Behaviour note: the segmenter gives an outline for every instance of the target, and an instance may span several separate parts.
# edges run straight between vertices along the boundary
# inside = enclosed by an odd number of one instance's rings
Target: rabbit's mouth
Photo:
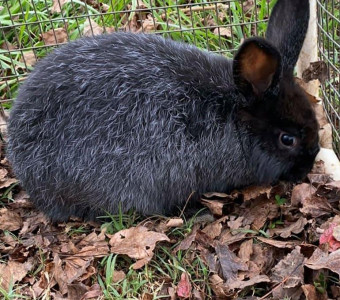
[[[284,173],[280,178],[282,180],[293,182],[297,182],[301,181],[306,178],[307,174],[312,170],[314,161],[316,155],[312,155],[314,156],[307,159],[305,157],[301,163],[297,164],[291,168],[288,172]]]
[[[280,179],[280,180],[297,183],[302,182],[304,180],[311,169],[306,171],[301,171],[287,174],[283,174]]]

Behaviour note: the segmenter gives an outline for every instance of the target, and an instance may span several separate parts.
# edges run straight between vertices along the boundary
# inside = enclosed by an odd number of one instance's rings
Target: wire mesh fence
[[[42,58],[53,48],[80,37],[118,31],[124,31],[152,33],[158,33],[175,40],[181,40],[195,45],[206,50],[223,53],[228,56],[233,53],[243,38],[253,35],[263,35],[266,26],[265,22],[275,1],[238,1],[232,0],[222,1],[150,0],[8,0],[3,2],[0,8],[0,45],[1,79],[0,90],[2,95],[0,101],[7,107],[7,103],[15,97],[19,82],[23,80],[32,68],[37,59]]]
[[[270,11],[277,0],[226,0],[222,1],[186,0],[6,0],[0,2],[0,101],[2,110],[10,107],[13,99],[15,99],[19,84],[33,68],[37,60],[43,57],[54,48],[82,36],[88,36],[119,31],[141,32],[162,34],[163,36],[193,44],[202,49],[220,53],[230,57],[244,38],[255,35],[263,36]],[[340,152],[340,140],[339,69],[340,35],[339,8],[340,4],[338,0],[317,0],[318,12],[318,35],[320,59],[326,62],[328,66],[329,77],[322,85],[321,92],[328,118],[333,127],[334,137],[334,149]]]
[[[326,63],[328,67],[328,75],[326,80],[321,85],[321,96],[324,102],[325,112],[332,127],[333,135],[333,148],[339,157],[340,153],[340,73],[340,2],[337,0],[317,0],[318,26],[318,46],[320,59]]]

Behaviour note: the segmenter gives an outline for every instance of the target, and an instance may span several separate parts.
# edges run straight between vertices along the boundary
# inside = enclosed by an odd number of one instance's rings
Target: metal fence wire
[[[256,35],[263,36],[266,28],[266,24],[271,10],[277,0],[226,0],[222,1],[186,0],[4,0],[0,1],[0,107],[2,111],[10,108],[13,99],[15,99],[19,84],[33,68],[37,60],[43,57],[54,48],[82,36],[88,36],[119,31],[154,33],[193,44],[202,49],[219,53],[231,57],[244,38]],[[339,0],[317,0],[318,8],[318,36],[320,58],[327,63],[329,75],[326,81],[322,83],[321,95],[324,100],[328,118],[334,129],[334,148],[339,151],[340,140],[339,127],[340,120],[339,89],[339,29]]]
[[[333,147],[339,158],[340,154],[340,76],[340,0],[317,0],[317,8],[318,48],[320,59],[326,63],[328,67],[328,75],[325,81],[321,83],[320,96],[323,100],[325,110],[328,120],[332,127],[333,137]]]
[[[15,98],[19,82],[25,78],[34,65],[37,59],[42,58],[55,47],[84,36],[121,31],[157,33],[176,40],[181,40],[195,45],[200,48],[222,53],[230,56],[240,43],[243,38],[257,34],[262,35],[266,27],[265,22],[275,1],[264,1],[256,0],[242,1],[228,0],[224,1],[180,0],[9,0],[0,2],[0,41],[1,83],[0,87],[1,95],[1,102],[5,104]]]

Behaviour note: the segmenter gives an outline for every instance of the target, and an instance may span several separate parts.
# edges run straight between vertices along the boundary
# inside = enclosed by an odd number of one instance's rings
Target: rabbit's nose
[[[316,145],[316,146],[309,150],[310,155],[312,156],[316,156],[317,154],[320,150],[320,149],[319,145]]]

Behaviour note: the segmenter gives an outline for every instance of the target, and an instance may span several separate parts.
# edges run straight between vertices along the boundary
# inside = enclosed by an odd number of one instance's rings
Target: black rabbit
[[[302,89],[294,82],[293,71],[306,34],[309,17],[309,0],[278,0],[271,17],[266,38],[250,38],[243,43],[233,60],[202,51],[194,47],[152,35],[117,33],[80,39],[57,49],[37,64],[36,68],[21,87],[10,116],[9,128],[8,155],[17,176],[37,207],[54,220],[66,220],[72,215],[92,219],[107,212],[116,213],[120,203],[124,211],[133,208],[144,214],[167,214],[182,206],[192,191],[199,193],[210,191],[227,192],[235,188],[274,182],[281,179],[294,181],[303,178],[311,168],[318,150],[318,126],[313,110]]]

